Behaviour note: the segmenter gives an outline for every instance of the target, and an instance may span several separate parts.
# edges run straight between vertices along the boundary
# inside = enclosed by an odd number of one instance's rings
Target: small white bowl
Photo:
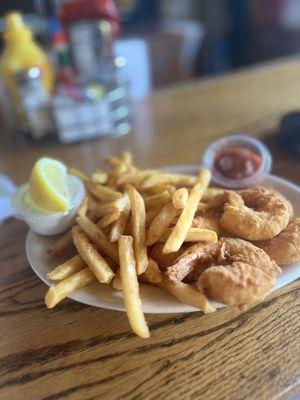
[[[62,212],[56,212],[46,211],[37,207],[31,207],[24,203],[24,197],[28,191],[29,187],[28,183],[24,184],[17,190],[12,199],[12,205],[17,214],[16,217],[24,221],[28,224],[32,231],[41,235],[54,235],[62,233],[72,226],[76,217],[76,213],[80,205],[85,194],[85,189],[81,180],[73,175],[69,174],[69,189],[71,201],[71,206],[70,210]]]
[[[265,178],[270,173],[272,165],[272,158],[269,150],[262,142],[255,138],[247,135],[231,135],[220,139],[212,143],[205,151],[203,159],[203,166],[211,170],[213,182],[223,187],[228,188],[235,189],[249,187],[254,185],[259,181]],[[261,156],[262,164],[258,171],[251,176],[239,179],[230,179],[220,174],[215,167],[215,157],[221,150],[232,147],[239,147],[252,150],[257,154]]]

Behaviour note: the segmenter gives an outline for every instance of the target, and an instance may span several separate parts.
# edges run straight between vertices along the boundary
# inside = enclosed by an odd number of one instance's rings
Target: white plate
[[[121,292],[115,290],[110,286],[100,284],[96,282],[74,292],[69,298],[85,304],[97,307],[124,311],[124,307]],[[26,253],[30,264],[35,273],[50,287],[51,283],[47,278],[45,274],[56,266],[57,261],[47,255],[47,249],[51,243],[55,240],[53,237],[46,237],[40,236],[30,231],[28,234],[26,244]],[[140,290],[143,306],[144,313],[178,313],[198,311],[199,310],[181,303],[173,297],[156,287],[144,284]],[[284,194],[292,203],[294,207],[296,215],[300,215],[300,188],[297,186],[281,178],[270,175],[259,183],[260,184],[277,190]],[[278,278],[274,290],[278,289],[290,283],[300,277],[300,262],[284,268],[282,273]],[[196,174],[197,170],[197,166],[179,166],[168,170],[184,173]],[[225,305],[215,302],[212,303],[218,308],[222,307]]]

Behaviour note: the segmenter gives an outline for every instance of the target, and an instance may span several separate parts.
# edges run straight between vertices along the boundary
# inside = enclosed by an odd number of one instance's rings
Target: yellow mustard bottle
[[[12,96],[14,101],[18,104],[18,86],[16,80],[16,74],[22,71],[27,70],[33,67],[37,67],[41,70],[42,82],[49,94],[52,92],[54,79],[52,66],[50,61],[44,51],[37,45],[33,39],[31,30],[24,25],[23,19],[21,14],[17,12],[13,12],[6,15],[6,30],[4,34],[4,39],[5,47],[0,62],[0,70],[3,77],[4,81]]]

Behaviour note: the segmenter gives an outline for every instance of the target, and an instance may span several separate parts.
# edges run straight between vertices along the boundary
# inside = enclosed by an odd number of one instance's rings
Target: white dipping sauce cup
[[[30,207],[24,203],[24,197],[29,189],[28,183],[22,185],[13,196],[12,201],[12,205],[17,214],[16,217],[25,221],[34,232],[43,235],[54,235],[62,233],[72,226],[75,220],[76,213],[80,205],[85,194],[85,189],[81,180],[74,175],[68,174],[68,182],[71,201],[71,207],[69,210],[62,212],[53,212],[40,209],[36,207],[34,208]]]

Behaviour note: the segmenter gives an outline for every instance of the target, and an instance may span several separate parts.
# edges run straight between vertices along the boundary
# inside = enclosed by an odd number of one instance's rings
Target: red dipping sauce
[[[233,147],[229,148],[225,148],[216,154],[214,161],[214,166],[216,170],[223,176],[230,179],[242,179],[247,178],[253,176],[261,169],[262,165],[262,157],[258,154],[252,150],[246,148],[238,147]]]
[[[268,149],[262,142],[255,138],[247,135],[231,135],[219,139],[211,144],[206,150],[203,157],[203,166],[212,171],[212,181],[216,184],[222,187],[232,189],[238,189],[252,186],[261,181],[270,173],[272,162],[272,158]]]

